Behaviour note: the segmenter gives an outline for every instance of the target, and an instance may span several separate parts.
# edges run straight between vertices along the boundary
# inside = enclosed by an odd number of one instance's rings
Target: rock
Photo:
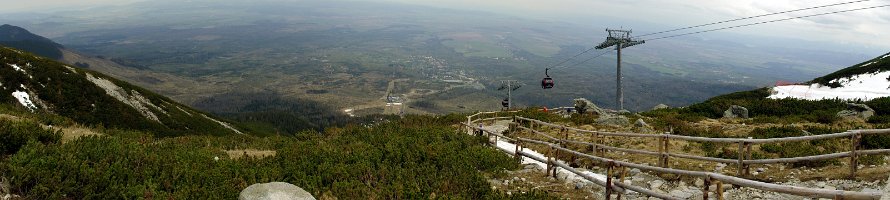
[[[760,174],[760,172],[755,171],[750,173],[752,174],[750,175],[756,176]]]
[[[695,194],[680,190],[674,190],[668,193],[671,194],[669,195],[676,197],[678,197],[682,199],[687,199],[693,196]]]
[[[766,169],[764,168],[757,168],[756,171],[758,172],[762,172],[760,173],[765,172]]]
[[[573,185],[575,185],[574,189],[580,189],[584,188],[584,184],[582,182],[578,182]]]
[[[301,188],[289,183],[279,182],[270,182],[272,183],[254,184],[242,190],[239,196],[239,200],[316,200],[312,195]]]
[[[875,111],[867,105],[863,104],[847,103],[847,109],[839,112],[837,114],[838,117],[855,117],[867,120],[871,117],[875,115]]]
[[[634,168],[629,171],[631,173],[629,174],[635,175],[641,173],[640,169]]]
[[[651,109],[653,110],[666,109],[670,108],[670,107],[664,104],[659,104],[655,106]]]
[[[590,112],[599,115],[604,115],[607,113],[602,109],[600,108],[590,101],[584,98],[577,98],[579,99],[574,99],[574,106],[577,112],[582,114]]]
[[[749,116],[748,109],[744,107],[736,105],[732,105],[731,107],[724,112],[724,118],[740,118],[745,119],[749,118]]]
[[[694,185],[697,187],[703,187],[704,185],[704,180],[699,178],[698,178],[694,181]]]
[[[603,125],[622,126],[626,126],[630,125],[629,119],[627,117],[619,115],[601,115],[596,121],[597,124]]]
[[[825,187],[826,185],[826,183],[824,182],[817,182],[815,185],[818,187]]]
[[[663,181],[659,180],[655,180],[649,183],[650,187],[650,189],[655,190],[655,189],[659,189],[664,183]]]
[[[654,131],[651,126],[646,123],[642,118],[635,120],[634,127],[636,128],[637,132],[644,133],[652,132]]]

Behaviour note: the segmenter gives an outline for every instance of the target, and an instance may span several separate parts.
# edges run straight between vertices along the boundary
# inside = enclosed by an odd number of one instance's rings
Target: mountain
[[[62,52],[63,46],[47,38],[34,34],[23,28],[7,24],[0,25],[0,45],[11,47],[34,53],[41,56],[56,59],[62,58]]]
[[[790,98],[816,100],[827,99],[860,100],[868,101],[877,98],[886,97],[890,96],[890,52],[878,57],[856,65],[845,68],[835,72],[815,79],[804,84],[795,84],[778,86],[771,88],[772,94],[769,98]]]
[[[691,105],[685,108],[670,110],[665,112],[677,111],[688,120],[697,120],[701,117],[714,118],[722,118],[724,112],[733,105],[737,105],[747,108],[751,117],[756,121],[810,122],[831,123],[841,120],[841,111],[853,109],[862,105],[853,105],[849,103],[863,104],[874,110],[874,116],[865,119],[868,123],[879,124],[890,123],[890,52],[867,61],[840,70],[804,83],[796,84],[787,84],[779,83],[773,87],[766,87],[754,90],[738,92],[713,97],[703,102]]]
[[[0,47],[0,96],[2,105],[24,109],[34,113],[45,113],[62,116],[84,125],[143,130],[163,136],[199,134],[223,135],[241,132],[224,122],[150,91],[91,70],[76,68],[59,62],[7,47]]]

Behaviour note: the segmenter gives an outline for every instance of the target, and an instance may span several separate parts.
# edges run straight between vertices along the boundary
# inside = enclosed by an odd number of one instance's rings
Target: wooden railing
[[[538,133],[534,128],[534,124],[556,128],[561,130],[561,132],[574,131],[581,133],[589,133],[594,138],[593,142],[584,142],[561,139],[551,138],[553,142],[560,142],[590,145],[596,150],[602,149],[614,151],[655,156],[660,157],[658,163],[659,167],[668,167],[669,159],[673,157],[730,164],[736,164],[738,168],[737,176],[749,176],[751,164],[765,164],[788,163],[807,161],[817,161],[850,157],[849,178],[855,177],[858,164],[858,157],[862,155],[883,155],[890,154],[890,149],[860,150],[860,141],[863,135],[882,134],[890,134],[890,129],[874,129],[852,130],[840,133],[794,137],[761,139],[743,138],[713,138],[676,135],[668,133],[656,134],[622,133],[606,132],[580,129],[522,117],[516,117],[517,121],[529,122],[530,127],[517,126],[518,128]],[[752,159],[752,145],[758,145],[774,143],[810,141],[815,140],[834,139],[836,138],[850,138],[850,151],[819,155],[788,158],[760,159]],[[680,140],[690,142],[706,142],[738,144],[738,159],[732,159],[708,157],[675,153],[669,151],[670,140]],[[621,137],[654,138],[658,140],[658,152],[653,151],[624,149],[605,145],[599,138],[604,136]]]
[[[518,137],[513,138],[473,126],[473,123],[464,123],[468,131],[475,130],[482,130],[488,138],[494,137],[492,141],[495,145],[499,139],[510,141],[516,145],[514,152],[504,151],[518,159],[525,157],[539,161],[547,164],[547,175],[552,174],[555,178],[557,167],[562,168],[583,178],[606,188],[606,198],[610,200],[612,192],[617,192],[619,199],[625,188],[646,195],[663,199],[680,199],[666,194],[659,193],[648,189],[626,184],[620,181],[613,181],[613,173],[620,169],[619,178],[623,180],[625,168],[633,168],[661,173],[675,174],[702,178],[706,185],[702,188],[704,199],[708,199],[708,193],[711,185],[716,184],[717,199],[723,199],[723,183],[762,190],[794,195],[817,198],[846,199],[880,199],[882,193],[819,189],[773,184],[710,172],[693,171],[669,168],[667,160],[672,157],[724,163],[734,163],[739,165],[739,176],[747,173],[750,164],[788,163],[803,161],[810,161],[851,157],[851,174],[855,175],[857,156],[862,155],[890,154],[890,149],[866,150],[857,150],[862,135],[875,134],[888,134],[890,130],[856,130],[833,134],[797,137],[765,139],[737,138],[710,138],[673,135],[668,133],[660,134],[619,133],[595,131],[579,129],[521,117],[515,117],[510,132],[525,130],[547,138],[550,142]],[[821,139],[842,138],[850,137],[853,142],[853,147],[851,151],[831,154],[791,158],[765,159],[750,159],[751,145],[781,142],[807,141]],[[739,144],[739,159],[716,158],[672,153],[668,152],[670,139],[689,141],[730,143]],[[608,179],[604,182],[586,175],[567,165],[556,160],[561,152],[566,153],[592,160],[605,165]],[[599,136],[654,138],[659,139],[658,152],[644,150],[628,149],[608,146],[598,140]],[[595,155],[599,151],[612,151],[659,156],[658,167],[615,160]],[[523,152],[524,144],[543,145],[552,149],[551,153],[542,158]],[[595,139],[591,142],[585,142],[568,140],[567,134],[569,130],[592,134]],[[535,130],[533,124],[537,124],[557,128],[565,135],[563,140],[545,133]],[[594,155],[586,154],[565,147],[569,143],[591,145],[594,149]],[[505,117],[478,118],[477,121],[504,119]],[[516,121],[527,121],[531,127],[523,127]],[[473,122],[470,117],[467,122]]]

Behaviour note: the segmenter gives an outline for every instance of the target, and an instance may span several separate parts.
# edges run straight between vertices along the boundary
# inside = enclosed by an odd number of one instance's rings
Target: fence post
[[[717,199],[719,200],[723,200],[723,191],[724,193],[723,185],[721,181],[717,181],[717,185],[716,192],[718,196]]]
[[[664,168],[665,166],[665,147],[664,147],[666,136],[667,133],[662,133],[662,137],[658,138],[657,142],[657,146],[658,150],[660,156],[657,164],[659,165],[657,166]]]
[[[709,188],[711,184],[711,179],[710,175],[707,175],[704,180],[703,196],[703,200],[708,200],[709,196]]]
[[[614,163],[613,161],[609,161],[607,164],[606,169],[607,167],[607,172],[606,189],[606,200],[610,200],[611,199],[612,187],[612,168]]]
[[[466,131],[468,134],[471,133],[472,120],[471,119],[472,117],[471,116],[467,116],[467,128],[466,130],[468,131]]]
[[[663,167],[665,168],[669,168],[670,164],[669,165],[669,160],[670,154],[669,156],[670,149],[669,151],[670,146],[670,142],[669,144],[670,139],[667,135],[666,137],[665,135],[663,143],[664,142],[663,146],[664,148],[663,163],[664,163]],[[671,133],[667,134],[670,135],[670,134]],[[673,131],[672,129],[671,131]]]
[[[861,137],[860,131],[856,131],[854,135],[852,136],[851,137],[851,145],[852,151],[851,149],[850,173],[849,178],[851,179],[855,179],[858,165],[858,156],[857,151],[860,145]]]
[[[552,157],[550,156],[552,153],[552,145],[551,147],[551,151],[546,153],[547,157],[547,165],[545,173],[545,177],[548,176],[550,176],[550,172],[552,169]]]
[[[593,146],[593,155],[596,156],[598,155],[599,149],[598,145],[599,143],[599,137],[597,132],[595,132],[592,134],[593,140],[594,141],[592,141],[594,145]]]
[[[619,182],[622,183],[624,182],[627,171],[625,166],[621,166],[619,163],[618,165],[620,168],[621,169],[619,175]],[[622,195],[621,193],[618,193],[616,199],[620,200]]]
[[[743,173],[743,168],[744,152],[745,148],[743,147],[745,146],[743,140],[739,140],[738,145],[738,155],[737,168],[738,166],[737,176],[741,177]]]
[[[752,144],[746,142],[745,147],[746,145],[746,156],[745,160],[753,160],[752,157]],[[745,176],[750,176],[750,164],[745,164]],[[748,139],[753,139],[752,137],[748,137]]]
[[[521,165],[522,159],[520,153],[521,140],[517,140],[519,139],[517,138],[515,146],[515,151],[514,149],[515,156],[514,154],[515,158],[514,159],[518,160]]]

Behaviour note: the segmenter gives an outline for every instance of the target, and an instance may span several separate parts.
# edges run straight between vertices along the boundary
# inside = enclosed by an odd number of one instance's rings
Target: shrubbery
[[[546,198],[538,193],[510,196],[492,190],[483,173],[496,174],[505,169],[516,169],[520,166],[507,155],[483,146],[483,141],[455,130],[449,123],[465,120],[461,115],[437,117],[409,116],[402,120],[371,125],[328,129],[324,132],[306,131],[291,137],[258,138],[247,136],[216,137],[210,136],[192,136],[156,139],[144,134],[110,130],[107,136],[82,138],[65,144],[45,144],[30,142],[0,167],[0,173],[6,174],[12,183],[14,192],[35,199],[85,198],[102,199],[124,198],[227,199],[235,199],[241,189],[255,183],[278,181],[293,183],[305,189],[317,197],[330,195],[343,199],[401,199],[452,198],[461,199]],[[274,158],[229,160],[221,149],[253,148],[278,150]],[[214,157],[223,158],[214,162]]]
[[[20,148],[30,141],[33,141],[46,144],[57,143],[61,140],[61,134],[59,131],[55,131],[41,127],[39,124],[27,121],[17,122],[0,119],[0,159],[8,155],[18,152]]]

